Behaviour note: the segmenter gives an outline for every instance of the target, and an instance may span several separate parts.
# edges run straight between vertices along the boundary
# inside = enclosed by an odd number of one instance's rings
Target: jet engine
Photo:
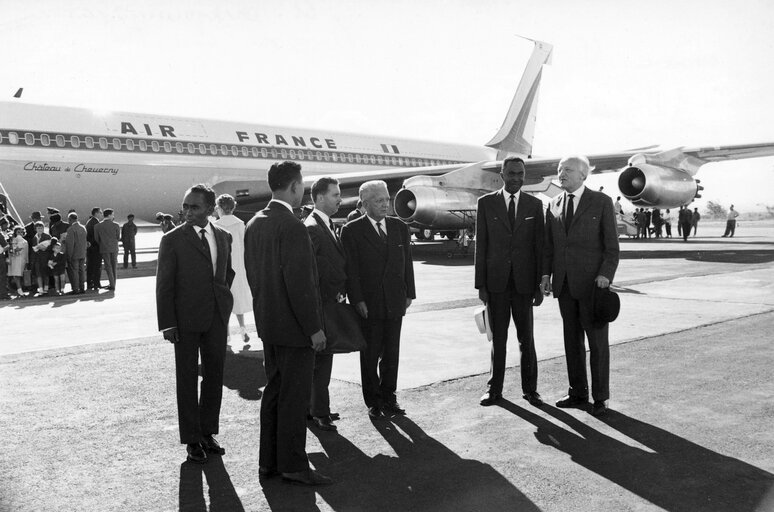
[[[415,186],[408,188],[404,188],[398,191],[394,200],[395,213],[405,222],[424,226],[430,226],[434,229],[445,230],[455,230],[470,227],[479,194],[469,189],[443,188],[432,186]]]
[[[691,203],[694,198],[701,197],[699,193],[704,188],[691,175],[683,171],[667,167],[643,163],[634,165],[630,162],[629,166],[619,175],[618,185],[621,193],[636,206],[652,208],[673,208]]]

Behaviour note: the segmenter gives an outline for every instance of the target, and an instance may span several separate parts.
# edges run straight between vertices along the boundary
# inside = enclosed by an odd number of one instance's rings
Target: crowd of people
[[[94,207],[84,226],[81,222],[78,213],[71,209],[64,217],[57,208],[47,207],[48,223],[44,222],[41,211],[32,211],[27,225],[20,225],[9,215],[0,215],[0,301],[28,297],[78,295],[105,289],[114,291],[116,286],[119,243],[123,245],[123,267],[128,268],[130,259],[132,268],[136,268],[136,243],[137,227],[134,222],[134,215],[130,214],[123,226],[116,223],[113,209]],[[109,283],[103,287],[101,283],[103,266]],[[69,292],[65,288],[69,282]]]

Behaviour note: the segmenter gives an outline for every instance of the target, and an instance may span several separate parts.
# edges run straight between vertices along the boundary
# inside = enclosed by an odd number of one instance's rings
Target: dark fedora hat
[[[592,295],[592,304],[593,320],[594,324],[599,325],[612,322],[618,317],[620,310],[620,299],[617,293],[613,292],[609,287],[605,288],[600,288],[594,285]]]

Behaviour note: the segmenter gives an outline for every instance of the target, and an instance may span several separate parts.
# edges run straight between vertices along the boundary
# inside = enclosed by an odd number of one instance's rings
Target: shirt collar
[[[371,217],[366,214],[366,216],[372,225],[374,229],[378,229],[376,225],[379,222],[381,227],[382,227],[382,230],[386,232],[386,217],[384,218],[380,221],[377,221]]]
[[[275,202],[280,204],[284,206],[292,213],[293,213],[293,207],[288,203],[282,200],[274,198],[272,198],[270,202]]]
[[[577,208],[578,201],[579,203],[580,198],[585,190],[585,185],[582,184],[576,191],[572,192],[572,193],[574,197],[574,204]],[[569,196],[570,192],[565,191],[565,196]]]
[[[330,219],[329,216],[320,210],[316,208],[314,208],[312,212],[312,215],[316,214],[322,219],[323,223],[327,226],[329,226]]]

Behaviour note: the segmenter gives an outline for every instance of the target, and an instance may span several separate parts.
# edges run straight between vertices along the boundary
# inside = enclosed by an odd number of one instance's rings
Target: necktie
[[[515,222],[515,203],[514,194],[511,194],[509,203],[508,212],[511,229],[513,229]]]
[[[207,229],[203,228],[200,230],[201,242],[203,247],[211,264],[212,264],[212,258],[210,250],[210,246],[205,235],[206,235],[206,230]]]
[[[565,229],[566,233],[569,231],[569,227],[572,221],[574,214],[574,207],[573,203],[574,195],[570,193],[567,197],[567,202],[565,216]]]
[[[387,243],[387,236],[385,232],[383,230],[381,226],[381,222],[377,222],[376,224],[378,232],[383,242]]]

